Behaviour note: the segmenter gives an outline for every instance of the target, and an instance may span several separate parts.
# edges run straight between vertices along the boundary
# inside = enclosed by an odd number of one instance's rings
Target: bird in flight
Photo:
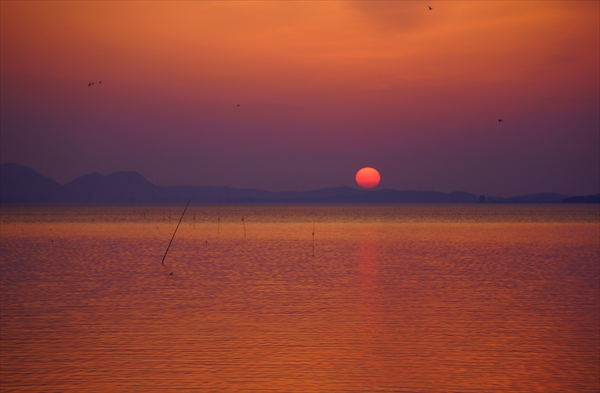
[[[91,87],[92,83],[90,82],[88,85],[88,87]]]
[[[101,82],[103,81],[99,81],[99,84],[103,83]]]
[[[432,7],[430,6],[428,6],[429,10],[432,10]]]
[[[240,107],[240,104],[237,104],[237,107]]]
[[[498,119],[498,122],[503,122],[503,120],[502,119]]]

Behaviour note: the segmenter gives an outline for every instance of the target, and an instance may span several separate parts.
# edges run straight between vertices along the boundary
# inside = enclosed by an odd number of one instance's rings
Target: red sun
[[[380,181],[380,176],[379,172],[375,169],[370,167],[364,167],[357,172],[355,177],[357,184],[363,188],[372,188],[378,185]]]

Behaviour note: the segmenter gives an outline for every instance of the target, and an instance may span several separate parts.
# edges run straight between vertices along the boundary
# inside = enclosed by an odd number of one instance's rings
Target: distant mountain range
[[[444,193],[440,192],[407,190],[403,191],[387,189],[374,190],[361,190],[348,187],[329,188],[299,192],[273,192],[255,189],[242,189],[229,187],[175,186],[167,187],[155,185],[136,172],[117,172],[105,176],[95,173],[82,176],[65,185],[61,185],[28,167],[12,163],[0,164],[0,203],[80,203],[121,204],[136,203],[141,204],[184,203],[190,200],[194,203],[475,203],[479,202],[502,203],[600,203],[600,195],[569,197],[565,195],[550,193],[533,194],[507,198],[497,197],[481,197],[465,192]]]

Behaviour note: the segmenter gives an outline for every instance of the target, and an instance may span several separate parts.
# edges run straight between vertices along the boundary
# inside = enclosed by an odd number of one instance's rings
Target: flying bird
[[[237,104],[237,107],[240,107],[240,104]]]
[[[502,119],[498,119],[498,122],[503,122],[503,120]]]
[[[432,10],[432,7],[430,6],[428,6],[429,10]]]
[[[88,87],[91,87],[92,83],[90,82],[88,85]]]
[[[99,83],[102,83],[102,81],[99,81]]]

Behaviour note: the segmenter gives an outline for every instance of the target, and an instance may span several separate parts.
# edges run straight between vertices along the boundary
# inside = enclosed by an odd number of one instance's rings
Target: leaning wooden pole
[[[163,266],[165,265],[164,262],[171,244],[174,238],[178,228],[182,220],[191,200],[188,200],[188,201],[181,217],[178,224],[170,241],[165,253],[161,262]]]

